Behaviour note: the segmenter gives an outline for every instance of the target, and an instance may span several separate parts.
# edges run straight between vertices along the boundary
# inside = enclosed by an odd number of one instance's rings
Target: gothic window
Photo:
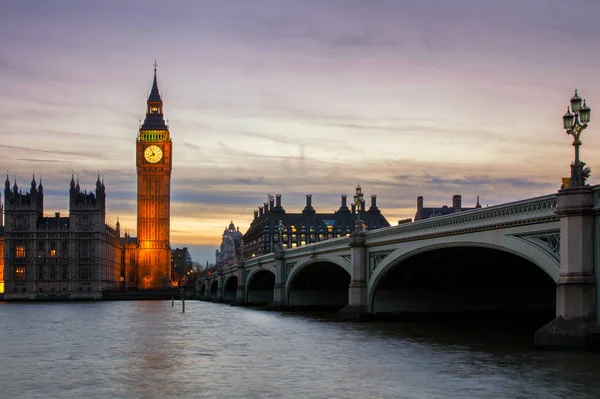
[[[25,247],[24,245],[17,245],[16,248],[15,252],[15,256],[18,258],[23,258],[26,256]]]
[[[91,243],[88,241],[84,241],[80,243],[80,256],[83,257],[91,257]]]
[[[26,222],[26,218],[23,216],[17,216],[16,222],[16,226],[17,228],[21,228],[25,227]]]
[[[89,229],[90,225],[91,225],[90,220],[89,214],[81,218],[81,225],[83,229]]]
[[[43,265],[38,265],[38,280],[44,280],[44,269]]]
[[[68,279],[68,267],[67,265],[63,265],[61,269],[61,279],[66,280]]]
[[[18,266],[16,267],[15,268],[15,280],[25,280],[25,274],[26,270],[24,266]]]
[[[79,270],[79,279],[86,280],[90,279],[90,273],[89,266],[87,265],[80,265]]]
[[[62,241],[61,250],[61,256],[67,256],[68,251],[67,250],[67,241],[65,240],[66,241]]]
[[[56,279],[56,275],[57,273],[56,269],[56,265],[51,265],[50,268],[50,279],[52,279],[52,280]]]
[[[50,244],[50,249],[49,256],[53,258],[57,256],[56,251],[56,244],[53,240]]]

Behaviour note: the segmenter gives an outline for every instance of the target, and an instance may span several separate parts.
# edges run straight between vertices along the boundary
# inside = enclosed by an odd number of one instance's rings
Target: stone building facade
[[[192,260],[191,256],[187,247],[181,248],[176,248],[172,250],[172,268],[171,279],[173,282],[180,281],[187,273],[191,271],[193,267]]]
[[[353,202],[349,208],[347,204],[347,196],[342,194],[340,208],[332,213],[319,213],[312,207],[312,195],[306,195],[306,205],[300,213],[287,213],[281,203],[281,195],[277,194],[257,210],[254,211],[254,218],[248,230],[243,236],[244,258],[249,258],[271,253],[281,241],[284,248],[294,248],[325,240],[349,235],[354,231],[357,215],[362,223],[362,229],[366,231],[391,226],[377,206],[376,195],[371,195],[371,206],[367,211],[364,199],[357,209]],[[282,234],[279,238],[279,220],[282,224]]]
[[[223,231],[221,246],[216,250],[215,257],[215,265],[219,268],[223,268],[237,264],[239,261],[239,257],[241,253],[241,245],[242,233],[235,226],[231,220],[230,226]]]
[[[69,193],[69,215],[61,216],[59,212],[52,217],[43,216],[43,186],[33,178],[29,191],[21,192],[15,180],[13,187],[7,177],[5,185],[5,226],[0,226],[0,241],[3,254],[0,258],[4,265],[0,267],[0,295],[4,290],[4,299],[85,299],[100,298],[104,291],[162,290],[171,286],[171,271],[172,255],[170,243],[170,184],[172,165],[172,143],[169,129],[164,119],[162,98],[158,89],[155,63],[153,84],[146,102],[146,117],[138,132],[136,140],[137,197],[137,237],[132,237],[126,232],[122,238],[118,219],[115,228],[105,222],[106,197],[104,184],[98,176],[95,191],[85,193],[72,176]]]
[[[119,285],[125,272],[122,262],[123,248],[120,242],[118,225],[114,228],[105,223],[106,196],[104,183],[98,177],[95,190],[91,192],[82,191],[78,182],[71,178],[69,194],[69,216],[62,216],[58,213],[48,217],[44,216],[44,196],[42,183],[37,184],[34,177],[31,182],[30,189],[24,193],[19,189],[16,180],[12,186],[7,176],[4,193],[5,202],[4,251],[4,296],[6,300],[33,299],[85,299],[102,298],[102,291],[119,289]]]
[[[446,205],[439,207],[424,207],[424,200],[423,196],[417,197],[417,208],[415,216],[414,221],[416,221],[433,217],[445,215],[462,211],[473,209],[481,208],[481,205],[479,203],[479,196],[477,196],[477,202],[475,207],[462,207],[462,196],[457,194],[452,197],[452,206],[450,207]]]

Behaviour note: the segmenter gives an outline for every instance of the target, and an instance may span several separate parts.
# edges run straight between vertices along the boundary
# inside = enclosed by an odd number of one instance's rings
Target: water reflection
[[[336,323],[326,314],[302,314],[274,313],[200,302],[186,302],[186,313],[182,313],[179,302],[141,302],[127,302],[40,304],[3,304],[0,308],[0,397],[39,398],[163,398],[171,395],[180,398],[476,398],[600,398],[600,355],[587,353],[536,352],[531,350],[531,334],[492,330],[485,326],[458,327],[447,323]]]

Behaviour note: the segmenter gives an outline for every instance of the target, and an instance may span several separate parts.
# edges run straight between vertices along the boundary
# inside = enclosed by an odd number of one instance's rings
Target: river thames
[[[412,323],[340,323],[323,316],[272,312],[194,301],[186,301],[186,313],[181,313],[181,302],[159,301],[131,302],[47,303],[0,303],[0,398],[374,398],[600,398],[600,355],[591,353],[533,352],[531,334],[492,333],[487,328],[469,329]]]

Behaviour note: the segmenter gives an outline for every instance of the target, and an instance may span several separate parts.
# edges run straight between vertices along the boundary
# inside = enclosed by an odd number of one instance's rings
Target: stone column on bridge
[[[285,270],[285,253],[283,249],[277,249],[274,254],[275,260],[275,274],[274,297],[273,301],[267,304],[267,309],[276,310],[282,309],[287,307],[285,292],[286,281]]]
[[[244,279],[245,269],[245,262],[246,261],[242,260],[238,263],[238,267],[236,273],[237,278],[238,282],[237,288],[236,297],[231,303],[232,306],[240,306],[245,304],[245,283]]]
[[[343,320],[362,320],[367,319],[370,315],[367,308],[367,282],[366,245],[365,247],[366,236],[364,232],[355,232],[350,235],[351,259],[352,270],[351,279],[349,287],[349,304],[338,312],[338,317]]]
[[[560,218],[560,276],[556,290],[556,318],[535,333],[535,347],[540,348],[597,347],[600,343],[600,333],[597,322],[596,305],[597,286],[594,271],[594,199],[592,187],[588,186],[561,189],[557,197],[557,214]]]
[[[219,268],[216,272],[217,276],[216,275],[217,285],[217,298],[212,302],[215,302],[219,303],[224,301],[224,282],[223,273],[222,269]]]

